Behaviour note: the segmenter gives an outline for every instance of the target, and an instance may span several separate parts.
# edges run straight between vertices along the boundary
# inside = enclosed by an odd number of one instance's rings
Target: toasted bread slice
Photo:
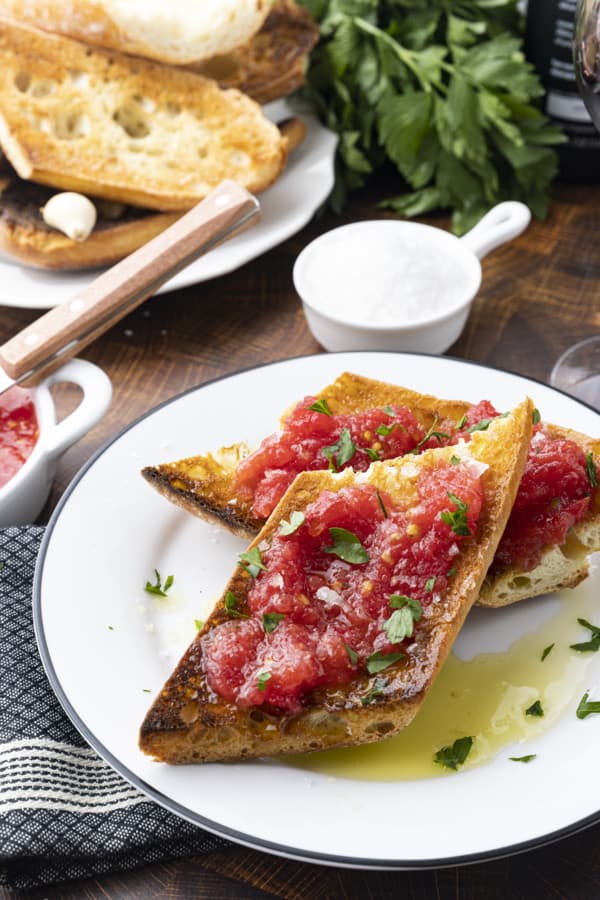
[[[240,90],[262,104],[287,96],[304,83],[309,54],[319,38],[319,29],[307,10],[291,0],[280,0],[274,3],[261,29],[249,42],[229,53],[223,53],[192,67],[194,71],[216,79],[222,87],[232,87]]]
[[[235,90],[221,90],[215,81],[190,72],[88,47],[77,42],[4,20],[0,22],[0,48],[3,64],[0,74],[0,145],[20,177],[57,188],[76,191],[151,209],[184,211],[197,203],[225,178],[233,178],[253,193],[263,191],[277,178],[286,160],[286,144],[277,127],[266,119],[257,103]]]
[[[0,0],[0,15],[87,43],[168,63],[183,64],[210,58],[219,53],[225,53],[247,42],[261,28],[270,6],[268,0],[172,0],[167,3],[162,0]]]
[[[45,223],[40,210],[55,192],[50,188],[20,179],[9,164],[0,162],[0,251],[29,266],[47,269],[80,270],[112,265],[141,246],[168,227],[179,217],[180,213],[162,213],[96,200],[98,218],[92,234],[84,241],[75,241]],[[301,119],[292,117],[278,124],[289,154],[303,141],[307,129]],[[122,206],[117,215],[114,206]]]
[[[250,501],[237,496],[235,478],[237,464],[252,451],[246,444],[239,444],[214,453],[144,468],[142,474],[164,497],[192,513],[224,525],[239,536],[252,537],[264,521],[253,516]],[[600,550],[600,497],[597,491],[591,509],[583,520],[571,528],[567,541],[562,547],[552,546],[545,549],[538,565],[531,571],[494,566],[484,583],[478,603],[485,606],[502,606],[567,587],[574,587],[587,576],[589,569],[588,554]],[[471,405],[463,401],[447,401],[349,373],[343,373],[334,383],[320,392],[319,397],[325,399],[334,414],[351,413],[388,404],[408,407],[426,430],[436,421],[450,420],[458,422]],[[600,471],[600,442],[571,430],[548,424],[546,429],[550,436],[574,441],[587,453],[591,453],[596,467]]]
[[[225,599],[234,594],[238,612],[249,613],[246,600],[251,577],[241,566],[235,571],[219,603],[154,702],[141,727],[140,749],[158,760],[170,763],[206,762],[310,751],[372,742],[400,731],[413,719],[444,662],[478,592],[509,515],[525,463],[531,432],[532,402],[525,401],[507,417],[494,420],[487,431],[476,434],[468,446],[467,457],[483,465],[482,484],[485,497],[475,535],[462,542],[453,561],[454,575],[447,588],[427,606],[411,640],[403,643],[404,656],[386,667],[385,685],[363,667],[346,687],[318,688],[303,698],[302,711],[280,715],[274,707],[243,707],[224,700],[209,688],[203,664],[203,638],[229,620],[231,606]],[[284,518],[291,521],[292,513],[305,510],[324,491],[338,492],[354,483],[371,484],[390,496],[395,506],[409,510],[416,506],[416,479],[442,462],[449,463],[456,448],[448,447],[389,462],[375,462],[366,473],[301,472],[250,547],[264,546],[275,534]],[[268,568],[256,577],[271,578]],[[306,602],[320,603],[316,596]]]

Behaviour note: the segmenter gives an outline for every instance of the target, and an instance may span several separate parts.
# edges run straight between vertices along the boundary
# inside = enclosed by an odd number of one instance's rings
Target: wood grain
[[[104,420],[62,458],[49,503],[40,519],[44,522],[74,474],[101,444],[142,413],[179,392],[238,370],[283,358],[322,352],[308,331],[290,273],[296,255],[315,235],[342,222],[327,213],[287,242],[228,276],[150,300],[89,347],[82,355],[102,366],[114,382],[114,403]],[[491,862],[438,870],[410,872],[353,871],[289,861],[241,847],[204,857],[155,865],[138,871],[23,894],[0,892],[0,897],[40,899],[115,898],[127,900],[245,898],[278,897],[288,900],[397,898],[451,900],[589,900],[600,897],[600,824],[549,846]],[[483,260],[483,283],[464,333],[448,355],[475,360],[545,381],[557,356],[572,343],[600,330],[600,252],[597,245],[600,226],[600,188],[558,186],[548,221],[534,221],[525,234]],[[374,204],[394,188],[382,181],[356,197],[341,221],[383,217]],[[4,308],[0,320],[0,340],[5,340],[37,315],[29,310]],[[401,854],[403,828],[410,827],[410,818],[399,810],[398,843]],[[60,405],[72,404],[74,392],[65,386],[59,390]],[[438,218],[427,221],[444,226],[448,221]]]

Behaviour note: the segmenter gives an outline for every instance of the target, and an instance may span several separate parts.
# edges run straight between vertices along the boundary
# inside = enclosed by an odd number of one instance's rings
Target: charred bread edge
[[[363,673],[346,690],[332,689],[312,692],[313,704],[297,716],[277,716],[261,709],[241,709],[215,696],[206,685],[201,666],[201,637],[228,618],[223,602],[227,591],[232,591],[243,611],[250,576],[238,565],[220,601],[155,700],[140,729],[140,748],[158,760],[175,763],[244,759],[283,753],[295,753],[371,742],[398,732],[412,720],[448,653],[478,592],[510,513],[527,456],[531,433],[533,404],[527,399],[509,417],[496,420],[487,431],[475,434],[468,448],[471,455],[489,465],[482,477],[486,499],[479,522],[477,540],[465,547],[457,566],[456,578],[446,595],[422,623],[405,658],[386,671],[392,680],[383,690],[383,696],[366,707],[359,702],[375,681],[375,677]],[[281,519],[312,501],[325,489],[339,490],[358,479],[350,468],[336,475],[328,472],[301,472],[251,545],[256,546],[275,531]],[[450,457],[455,447],[427,451],[409,462],[405,459],[375,463],[358,480],[367,480],[389,490],[393,471],[400,473],[405,465],[420,469]]]

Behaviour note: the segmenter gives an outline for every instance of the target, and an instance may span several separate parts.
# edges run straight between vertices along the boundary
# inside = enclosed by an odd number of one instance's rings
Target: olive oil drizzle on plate
[[[598,605],[589,581],[573,591],[562,592],[552,600],[559,600],[559,610],[534,631],[519,638],[505,651],[479,654],[466,661],[453,653],[447,661],[416,719],[400,734],[375,744],[283,758],[282,762],[328,776],[369,780],[397,781],[439,777],[456,773],[434,762],[436,751],[462,737],[473,736],[473,747],[462,769],[484,764],[503,751],[507,757],[520,757],[537,753],[536,740],[570,709],[574,717],[576,705],[587,686],[584,675],[596,654],[573,651],[568,645],[587,638],[577,620],[578,616],[599,622]],[[538,700],[544,716],[525,715],[525,711]],[[502,611],[489,611],[489,623],[492,628],[494,615],[502,615]],[[544,650],[553,644],[552,649],[542,661]]]

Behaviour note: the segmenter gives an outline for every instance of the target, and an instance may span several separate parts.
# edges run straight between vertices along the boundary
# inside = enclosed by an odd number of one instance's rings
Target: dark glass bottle
[[[574,22],[577,0],[529,0],[527,7],[527,17],[525,49],[529,60],[535,67],[546,91],[545,112],[567,134],[568,142],[558,148],[560,163],[560,176],[566,180],[592,183],[600,181],[600,136],[596,130],[586,109],[578,89],[573,61],[573,42]]]

